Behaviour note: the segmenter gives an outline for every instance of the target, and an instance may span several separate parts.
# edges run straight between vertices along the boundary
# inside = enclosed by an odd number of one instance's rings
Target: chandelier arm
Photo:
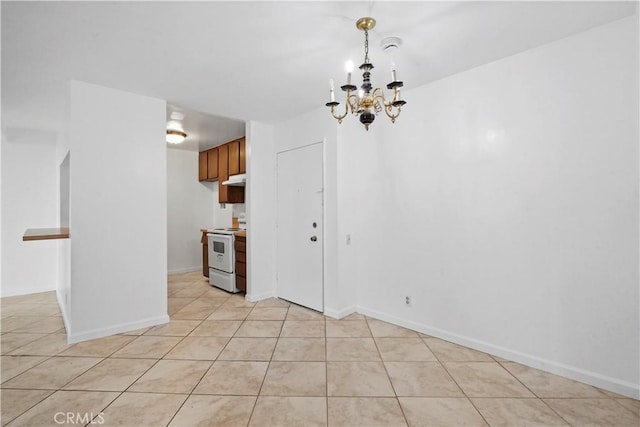
[[[398,88],[394,88],[393,93],[393,97],[389,102],[384,95],[384,90],[380,88],[376,88],[374,91],[374,97],[380,99],[385,107],[389,107],[393,106],[393,104],[399,100],[399,92]]]
[[[331,107],[330,111],[333,117],[338,120],[338,123],[341,123],[343,119],[347,116],[349,109],[348,104],[347,102],[345,106],[345,110],[344,114],[340,115],[336,115],[335,110],[335,106],[331,106]]]
[[[392,105],[395,100],[395,95],[393,100],[389,101],[387,101],[384,95],[384,91],[380,88],[375,88],[372,95],[373,95],[374,99],[376,99],[378,103],[381,103],[384,108],[387,108]]]
[[[384,110],[386,115],[391,119],[392,123],[395,123],[395,119],[400,115],[401,111],[401,107],[395,107],[397,111],[395,115],[390,112],[394,109],[393,105],[387,105],[389,106],[385,106]]]
[[[348,106],[351,113],[354,114],[358,114],[359,106],[359,101],[358,96],[349,92],[348,91],[346,102]]]
[[[384,107],[376,108],[377,112],[384,110],[385,114],[391,119],[392,123],[395,123],[395,119],[400,115],[401,111],[401,106],[394,106],[394,104],[398,99],[398,90],[394,88],[394,95],[393,100],[387,101],[384,95],[384,91],[380,88],[376,88],[373,93],[374,99],[377,99],[376,106],[379,106],[381,102]],[[391,113],[395,109],[396,113]]]

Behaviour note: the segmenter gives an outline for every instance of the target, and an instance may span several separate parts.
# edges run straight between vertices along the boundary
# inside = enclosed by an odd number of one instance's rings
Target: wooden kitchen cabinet
[[[245,136],[232,141],[227,144],[229,148],[229,152],[228,169],[229,175],[233,175],[246,173],[246,143]]]
[[[219,203],[244,203],[245,189],[240,186],[230,186],[222,185],[222,182],[228,180],[229,176],[246,173],[246,142],[244,137],[242,137],[222,145],[199,153],[199,181],[219,181]]]
[[[218,147],[212,149],[204,151],[199,153],[199,181],[213,181],[218,180],[219,169],[218,154]]]
[[[219,172],[218,157],[218,147],[208,150],[207,151],[207,162],[208,180],[217,180]]]
[[[246,173],[246,141],[244,137],[240,139],[240,146],[239,150],[240,158],[240,168],[239,173],[243,174]]]
[[[219,203],[244,203],[244,187],[222,185],[222,182],[228,180],[229,174],[229,143],[218,147],[218,179],[220,184],[219,187]]]
[[[199,153],[199,181],[207,181],[208,179],[208,151],[204,151]]]
[[[228,165],[228,171],[229,175],[236,175],[240,173],[240,139],[235,139],[237,140],[232,141],[227,144],[229,152]]]
[[[235,249],[236,261],[235,265],[236,285],[237,288],[246,293],[246,276],[246,236],[242,235],[236,234],[235,239]]]

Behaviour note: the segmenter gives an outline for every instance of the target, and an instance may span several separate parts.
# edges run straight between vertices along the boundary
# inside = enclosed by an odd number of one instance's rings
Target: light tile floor
[[[241,295],[232,295],[209,286],[199,272],[170,276],[167,290],[171,323],[68,346],[54,292],[1,299],[1,381],[2,425],[25,426],[85,425],[93,419],[93,425],[158,426],[391,426],[422,425],[453,426],[548,426],[563,425],[640,426],[640,402],[358,314],[339,321],[277,299],[248,304]]]

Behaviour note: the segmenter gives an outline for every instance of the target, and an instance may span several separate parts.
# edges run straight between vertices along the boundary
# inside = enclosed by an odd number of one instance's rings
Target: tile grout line
[[[0,390],[6,388],[8,388],[3,385],[7,382],[12,380],[34,368],[55,357],[57,357],[55,355],[49,356],[50,355],[32,356],[26,355],[28,356],[18,355],[14,355],[10,357],[44,357],[45,359],[33,366],[19,373],[14,376],[3,381],[0,385]],[[7,387],[10,388],[12,387]]]
[[[20,349],[37,341],[48,337],[55,334],[58,334],[60,330],[65,329],[65,336],[66,334],[66,329],[64,327],[52,332],[17,332],[11,331],[3,332],[2,335],[9,333],[23,334],[40,333],[44,335],[28,343],[26,343],[14,349],[9,353],[0,355],[3,356],[23,356],[21,355],[15,355],[9,354],[17,351],[21,350]],[[53,357],[66,350],[67,349],[63,349],[49,357]],[[50,355],[31,355],[34,356],[48,356]],[[48,317],[61,317],[59,316],[45,316]],[[25,356],[31,356],[30,354]]]
[[[465,361],[453,362],[454,363],[496,363],[535,397],[524,397],[474,397],[477,399],[533,399],[540,401],[563,421],[569,425],[571,424],[552,408],[539,396],[535,393],[507,369],[501,364],[503,363],[496,360],[490,355],[493,360],[492,362],[486,361],[471,361],[463,362]],[[440,363],[447,373],[458,386],[460,388],[464,395],[471,404],[485,421],[489,426],[490,424],[483,414],[473,401],[450,373],[444,362]],[[429,346],[426,339],[422,339],[439,361],[441,360],[434,351]]]
[[[324,316],[324,336],[325,358],[324,362],[325,366],[325,394],[326,416],[326,421],[328,427],[329,425],[329,389],[328,366],[329,362],[328,357],[328,335],[327,331],[328,325],[326,320],[326,316],[322,315]]]
[[[486,424],[487,426],[491,425],[485,417],[484,415],[474,403],[464,390],[456,380],[450,373],[445,364],[440,358],[437,354],[428,344],[427,340],[423,337],[421,337],[422,340],[427,347],[432,353],[443,369],[449,377],[456,385],[460,389],[465,399],[469,402]]]
[[[105,407],[101,411],[103,414],[113,403],[127,392],[136,393],[133,391],[129,391],[131,387],[162,360],[173,360],[163,358],[182,342],[194,330],[201,325],[204,319],[186,335],[182,336],[180,340],[159,358],[154,360],[156,361],[143,372],[123,390]],[[151,331],[154,327],[151,328],[135,338],[118,350],[113,353],[110,357],[118,351],[137,340],[139,338],[144,336],[153,337],[158,337],[155,335],[145,335],[146,333]],[[188,398],[189,394],[180,407],[172,417],[170,422],[184,404]],[[169,323],[170,324],[172,320],[170,315]],[[173,319],[176,320],[189,320],[187,319]],[[162,337],[171,337],[169,336],[159,336]],[[114,357],[114,359],[119,359],[118,357]],[[191,319],[195,321],[199,319]],[[146,358],[138,358],[142,360]],[[167,393],[159,393],[162,394],[169,394]],[[155,326],[161,326],[160,324]]]
[[[203,373],[200,378],[192,388],[187,396],[168,421],[166,425],[168,427],[192,395],[195,390],[202,381],[202,380],[213,367],[218,358],[230,342],[233,336],[227,340],[227,341],[214,360],[211,361],[211,365]],[[200,322],[200,323],[186,334],[181,341],[164,355],[162,360],[176,360],[174,359],[163,359],[169,353],[196,329],[203,324],[205,320],[207,320],[210,315],[231,299],[231,297],[228,297],[225,302],[215,307],[213,311],[203,319]],[[195,302],[208,292],[205,291],[192,302]],[[238,328],[233,334],[237,333]],[[191,304],[190,302],[185,307]],[[178,359],[181,360],[188,360],[186,359]],[[193,284],[198,282],[192,282]]]
[[[286,306],[286,313],[284,317],[282,325],[278,337],[276,337],[276,342],[274,346],[269,359],[268,364],[263,377],[252,409],[247,422],[247,426],[249,426],[254,415],[258,400],[261,394],[263,386],[270,369],[272,360],[273,360],[273,356],[277,348],[280,338],[281,332],[287,317],[288,317],[289,311],[290,306]],[[255,307],[256,307],[257,303],[252,309],[247,316],[248,317]],[[243,326],[241,325],[238,330]]]
[[[524,387],[536,397],[536,399],[540,401],[555,414],[562,420],[566,422],[569,426],[571,423],[567,420],[558,412],[552,407],[540,396],[531,389],[505,367],[502,364],[506,362],[500,362],[496,360],[497,363],[514,378]]]
[[[69,345],[67,343],[68,347],[63,349],[52,355],[35,355],[37,354],[29,355],[31,354],[23,355],[12,355],[10,354],[1,356],[26,357],[44,357],[45,359],[35,365],[16,375],[3,381],[0,385],[0,390],[6,387],[2,386],[7,382],[24,374],[46,362],[51,359],[58,357],[72,357],[70,356],[60,356],[60,354],[70,348],[75,344]],[[34,342],[52,335],[58,334],[59,330],[49,333],[42,337],[35,340]],[[28,343],[12,351],[17,351],[21,348],[32,343]],[[54,389],[54,393],[60,389],[61,388]],[[74,377],[71,381],[75,380],[78,377]],[[57,316],[47,316],[50,317],[59,317]],[[84,374],[86,371],[80,374],[80,375]],[[81,355],[76,357],[82,357]],[[49,388],[44,390],[50,390]],[[63,386],[67,384],[66,382]]]
[[[103,362],[109,357],[103,357],[101,361],[90,367],[81,373],[77,375],[67,382],[53,391],[53,392],[44,399],[38,403],[38,404],[50,397],[59,392],[70,391],[75,391],[73,390],[63,390],[64,387],[74,381],[78,378],[83,375],[87,372]],[[114,400],[120,395],[117,395],[109,404]],[[24,411],[20,416],[21,416],[28,411]],[[57,356],[60,357],[70,357],[68,356]],[[50,358],[56,357],[55,355]],[[106,407],[101,410],[102,412]],[[75,357],[81,357],[80,355]],[[82,390],[86,392],[88,390]],[[17,416],[14,420],[18,418]]]
[[[72,390],[64,390],[64,386],[65,387],[70,384],[81,376],[85,374],[92,369],[100,365],[118,351],[123,348],[131,342],[135,341],[135,337],[134,339],[118,348],[105,357],[102,357],[102,360],[89,368],[66,383],[57,389],[56,391],[74,391]],[[92,357],[90,356],[58,356],[61,357]],[[90,391],[88,390],[81,390],[84,391]],[[72,345],[70,348],[74,347]],[[62,350],[65,351],[67,350]]]
[[[246,316],[245,319],[241,321],[241,323],[234,333],[231,337],[223,337],[228,339],[227,341],[216,357],[212,362],[210,367],[206,370],[192,389],[184,401],[176,411],[171,418],[167,424],[168,427],[185,404],[193,394],[193,393],[200,384],[204,378],[213,368],[219,357],[227,347],[230,342],[235,335],[246,321]],[[208,316],[202,320],[198,327],[208,318]],[[221,307],[224,303],[215,308],[214,311]],[[229,301],[231,297],[229,297],[225,302]],[[182,360],[189,360],[187,359],[179,359]],[[193,332],[192,329],[189,334]]]
[[[17,419],[24,414],[30,410],[34,407],[41,403],[45,400],[47,399],[54,394],[57,390],[53,390],[52,392],[45,396],[40,400],[25,410],[14,417],[4,424],[2,425],[7,425]],[[14,389],[17,390],[24,390],[22,389]],[[4,389],[7,390],[13,390],[11,389]],[[7,420],[2,420],[3,422]]]
[[[100,412],[104,414],[105,411],[117,400],[127,392],[131,387],[133,385],[143,376],[150,370],[155,366],[156,366],[161,359],[151,359],[156,361],[151,365],[144,371],[123,390],[116,392],[119,394],[115,398],[108,403]],[[138,338],[144,335],[139,335],[136,339]],[[132,343],[135,339],[131,341]],[[118,359],[117,357],[113,359]]]
[[[35,390],[52,391],[47,396],[16,416],[9,421],[12,422],[45,400],[57,393],[66,391],[101,392],[96,390],[64,390],[63,388],[71,383],[95,367],[101,364],[106,360],[111,358],[114,354],[143,335],[142,334],[137,336],[129,342],[124,344],[112,351],[106,356],[77,355],[65,356],[62,353],[74,347],[77,343],[72,344],[52,355],[5,355],[17,357],[23,356],[32,357],[44,357],[44,360],[24,371],[14,376],[3,381],[3,384],[26,373],[49,360],[56,358],[71,358],[75,357],[80,358],[102,359],[99,362],[91,366],[68,381],[55,389],[15,389],[18,390]],[[101,412],[107,408],[146,373],[163,358],[160,358],[129,385],[125,390],[121,392],[103,408]],[[32,342],[39,340],[58,333],[64,328],[47,333]],[[31,343],[31,341],[11,351],[17,351],[21,348]],[[38,320],[17,328],[18,330],[22,327],[37,323]],[[165,355],[169,352],[183,340],[179,340]],[[59,316],[41,316],[44,317],[61,317]],[[31,333],[27,331],[23,333]],[[5,388],[0,386],[0,389]]]
[[[404,410],[399,400],[397,392],[390,375],[388,371],[377,342],[374,335],[372,330],[367,316],[365,316],[365,322],[370,333],[375,346],[381,361],[384,370],[390,385],[393,391],[395,399],[400,409],[405,422],[406,426],[410,426],[408,419]]]
[[[24,355],[15,355],[9,354],[21,349],[21,348],[33,343],[34,342],[52,335],[59,333],[64,327],[52,332],[15,332],[15,330],[8,331],[2,332],[2,336],[9,333],[22,334],[27,334],[40,333],[44,335],[34,340],[19,346],[10,352],[6,354],[1,354],[1,356],[24,356],[41,357],[45,357],[45,360],[13,377],[2,381],[3,383],[20,375],[35,367],[65,350],[61,350],[53,355],[32,355],[28,354]],[[45,317],[61,317],[59,316],[42,316]],[[21,329],[19,327],[15,329]],[[35,322],[29,324],[34,324]]]

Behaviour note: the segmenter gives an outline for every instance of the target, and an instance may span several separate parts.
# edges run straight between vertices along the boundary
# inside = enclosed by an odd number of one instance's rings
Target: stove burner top
[[[221,228],[211,229],[207,232],[213,234],[226,234],[233,235],[235,232],[240,231],[244,231],[247,229],[230,227],[228,228]]]

